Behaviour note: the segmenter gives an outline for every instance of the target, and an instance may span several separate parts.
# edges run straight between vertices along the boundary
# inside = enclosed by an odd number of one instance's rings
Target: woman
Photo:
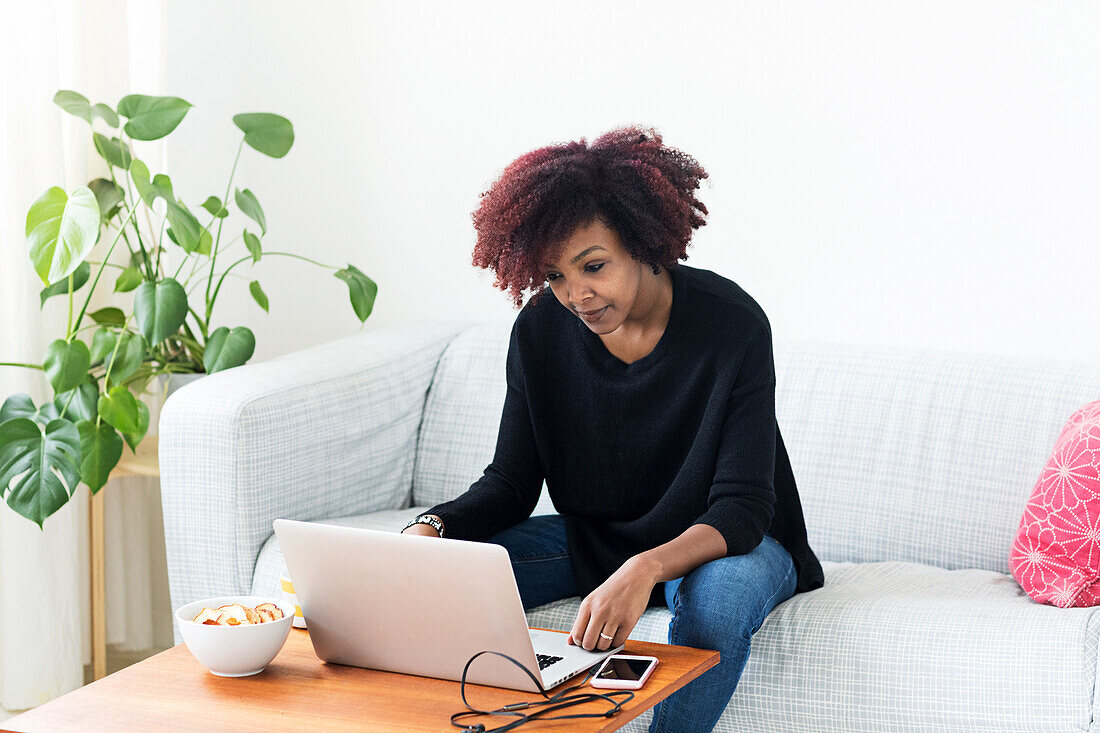
[[[516,159],[486,193],[473,217],[478,236],[472,264],[496,271],[495,285],[510,292],[518,308],[525,288],[536,291],[514,320],[507,359],[507,390],[494,459],[470,490],[416,518],[404,532],[497,543],[508,549],[525,609],[571,596],[583,596],[569,639],[589,650],[623,644],[648,606],[666,604],[672,612],[668,643],[721,651],[721,663],[656,706],[650,731],[710,731],[729,702],[749,654],[751,638],[772,608],[793,595],[823,586],[822,568],[809,546],[796,484],[775,416],[771,326],[761,307],[737,284],[710,271],[677,264],[707,208],[692,193],[707,174],[692,157],[664,146],[657,131],[628,127],[609,132],[587,147],[584,140],[541,148]],[[531,517],[545,480],[558,515]]]

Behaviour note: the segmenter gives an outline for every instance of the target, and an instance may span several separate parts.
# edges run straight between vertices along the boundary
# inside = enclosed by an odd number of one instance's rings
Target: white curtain
[[[71,89],[113,106],[127,93],[164,94],[162,1],[115,1],[42,0],[5,5],[0,33],[0,181],[0,362],[40,363],[47,344],[64,333],[68,304],[65,296],[56,296],[39,310],[40,281],[31,268],[24,240],[25,216],[30,204],[51,185],[70,191],[107,172],[104,163],[93,150],[89,125],[54,106],[51,98],[58,89]],[[82,484],[67,505],[44,521],[44,530],[0,503],[0,708],[19,711],[40,704],[83,685],[85,665],[91,663],[88,490]],[[171,614],[168,603],[158,481],[154,479],[129,478],[110,481],[105,488],[106,620],[109,651],[155,650],[172,646]],[[42,371],[0,366],[0,400],[27,391],[38,405],[51,394]],[[161,143],[135,143],[135,153],[157,171],[166,169]],[[111,304],[130,309],[131,298],[111,295],[102,279],[88,311]],[[90,259],[102,259],[104,247],[100,244]],[[74,314],[87,295],[74,296]],[[157,433],[153,414],[149,434]]]

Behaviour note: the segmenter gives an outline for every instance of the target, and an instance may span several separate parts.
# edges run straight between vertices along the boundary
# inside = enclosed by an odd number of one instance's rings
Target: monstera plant
[[[134,157],[129,141],[162,139],[176,129],[192,105],[183,99],[132,94],[122,98],[116,108],[90,101],[74,91],[61,90],[52,100],[65,111],[83,119],[92,127],[92,144],[106,164],[106,174],[68,193],[58,186],[49,188],[31,204],[26,220],[26,243],[31,264],[43,284],[39,306],[55,295],[68,297],[68,320],[64,336],[49,344],[39,365],[4,361],[0,365],[44,370],[54,397],[38,406],[27,393],[9,396],[0,408],[0,495],[18,513],[42,526],[45,519],[68,502],[80,481],[97,493],[122,455],[125,443],[133,452],[149,428],[149,409],[140,399],[150,381],[161,375],[216,372],[246,363],[255,350],[254,334],[244,326],[214,325],[214,303],[228,275],[245,280],[256,303],[267,312],[269,301],[259,282],[231,271],[271,256],[294,257],[328,269],[349,287],[352,308],[361,324],[371,313],[377,292],[377,283],[355,267],[333,268],[296,254],[263,249],[267,218],[255,194],[247,188],[233,188],[233,179],[244,145],[272,158],[283,158],[291,148],[295,134],[289,120],[273,113],[250,113],[234,115],[233,122],[243,134],[223,197],[210,195],[194,210],[174,195],[172,181],[164,172],[152,175],[146,163]],[[116,294],[133,291],[131,311],[111,306],[87,313],[91,296],[106,274]],[[222,229],[230,219],[233,207],[245,217],[240,235],[223,243]],[[107,262],[121,240],[128,251],[124,264]],[[178,262],[173,273],[166,272],[169,251]],[[78,294],[83,303],[74,317],[73,306]],[[231,252],[239,240],[245,252]],[[97,260],[87,258],[101,248]]]

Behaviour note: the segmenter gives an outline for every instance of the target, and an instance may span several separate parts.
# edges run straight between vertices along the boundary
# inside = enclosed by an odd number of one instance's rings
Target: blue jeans
[[[793,596],[797,577],[792,560],[785,548],[768,533],[761,543],[747,554],[720,558],[700,566],[683,577],[665,583],[665,601],[672,612],[667,643],[720,651],[720,663],[655,706],[649,733],[683,733],[711,731],[728,704],[748,658],[752,637],[773,607]],[[567,546],[564,518],[558,515],[543,515],[530,518],[489,538],[489,542],[502,545],[508,550],[524,609],[529,609],[560,599],[580,595]]]

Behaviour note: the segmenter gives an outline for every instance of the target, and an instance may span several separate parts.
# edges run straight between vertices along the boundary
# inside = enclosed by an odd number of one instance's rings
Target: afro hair
[[[588,146],[583,137],[578,141],[546,146],[524,154],[509,164],[489,189],[480,195],[480,204],[471,215],[478,235],[471,264],[496,272],[495,286],[510,293],[517,309],[523,304],[523,290],[531,290],[536,297],[549,286],[539,263],[545,258],[552,262],[573,232],[599,218],[616,233],[633,259],[654,266],[674,267],[679,259],[687,259],[686,249],[694,230],[704,225],[707,209],[692,193],[708,175],[695,159],[685,153],[664,146],[660,134],[653,129],[627,125],[603,134]]]

